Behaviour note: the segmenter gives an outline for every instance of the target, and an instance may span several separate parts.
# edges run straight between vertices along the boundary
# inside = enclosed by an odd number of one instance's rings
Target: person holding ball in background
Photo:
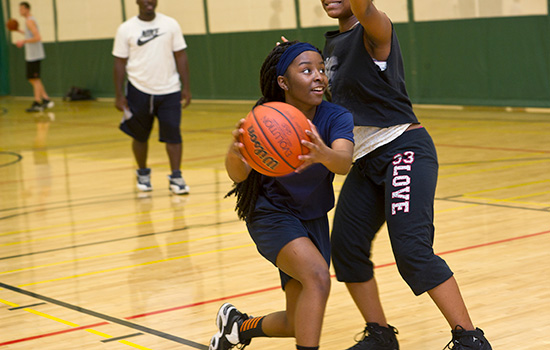
[[[330,289],[330,256],[329,229],[327,213],[334,205],[334,194],[332,183],[335,174],[346,174],[350,168],[353,146],[353,124],[351,114],[343,108],[323,100],[323,95],[328,83],[323,59],[319,51],[312,44],[297,42],[287,42],[275,47],[263,63],[260,73],[262,96],[256,105],[274,101],[285,102],[299,109],[311,122],[311,130],[306,132],[312,141],[301,141],[311,152],[299,157],[305,162],[292,174],[280,177],[269,177],[256,172],[245,162],[241,153],[244,146],[238,141],[243,132],[241,119],[233,133],[234,138],[226,157],[226,170],[236,186],[228,195],[237,194],[237,215],[246,221],[247,228],[256,245],[259,252],[279,269],[282,287],[286,297],[286,310],[259,317],[251,317],[237,310],[232,304],[226,303],[219,310],[216,319],[218,331],[210,341],[209,350],[225,350],[250,344],[253,337],[295,337],[298,350],[314,350],[319,348],[322,324]]]
[[[36,19],[31,15],[31,7],[29,3],[25,1],[19,4],[20,15],[25,18],[25,31],[18,29],[14,30],[24,35],[25,39],[16,41],[16,47],[25,49],[26,71],[26,76],[33,89],[34,103],[25,111],[30,112],[39,112],[45,109],[54,107],[54,103],[48,95],[41,79],[41,62],[46,58],[44,48]]]

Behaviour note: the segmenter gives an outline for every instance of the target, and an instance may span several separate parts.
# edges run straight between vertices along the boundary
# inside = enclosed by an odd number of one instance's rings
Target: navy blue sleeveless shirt
[[[353,114],[355,126],[373,126],[383,128],[406,123],[419,123],[413,111],[411,102],[405,87],[404,72],[402,56],[397,36],[392,25],[392,36],[391,51],[387,61],[387,70],[381,71],[365,48],[363,38],[364,28],[359,24],[347,32],[330,31],[325,34],[326,42],[323,52],[325,59],[326,70],[329,78],[329,89],[333,102],[346,108]]]
[[[290,213],[302,220],[313,220],[324,216],[333,208],[335,200],[333,186],[332,184],[335,174],[330,172],[323,164],[317,163],[312,165],[300,174],[295,173],[280,177],[270,177],[262,175],[262,190],[255,207],[255,212],[268,210],[269,211],[275,210]],[[312,121],[325,144],[329,146],[337,139],[346,139],[354,143],[353,132],[353,118],[350,112],[338,105],[324,101],[317,107],[316,113]]]

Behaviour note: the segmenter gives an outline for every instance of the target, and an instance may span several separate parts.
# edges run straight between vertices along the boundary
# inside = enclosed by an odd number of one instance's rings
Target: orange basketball
[[[269,102],[255,107],[247,116],[242,126],[244,130],[240,140],[244,145],[242,152],[245,159],[252,168],[262,174],[274,177],[288,175],[303,163],[297,156],[309,153],[309,149],[301,144],[301,140],[310,140],[305,131],[310,129],[308,121],[304,114],[294,106],[281,102]]]
[[[19,24],[17,20],[13,19],[9,19],[6,23],[6,26],[8,30],[13,31],[18,30],[19,26]]]

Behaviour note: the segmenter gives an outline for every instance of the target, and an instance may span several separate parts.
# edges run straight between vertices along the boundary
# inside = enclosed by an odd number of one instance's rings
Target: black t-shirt
[[[364,47],[363,37],[364,29],[360,24],[350,30],[342,33],[338,31],[330,31],[325,34],[326,42],[324,50],[325,63],[329,82],[329,88],[333,102],[346,108],[353,114],[355,126],[373,126],[382,128],[409,123],[417,123],[418,121],[413,111],[411,102],[406,90],[402,57],[397,36],[392,27],[392,36],[391,51],[387,61],[387,69],[382,71]]]

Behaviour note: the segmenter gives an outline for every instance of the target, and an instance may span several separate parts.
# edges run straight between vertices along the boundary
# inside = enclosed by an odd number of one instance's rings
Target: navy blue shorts
[[[445,261],[436,255],[433,250],[434,230],[433,220],[434,214],[433,206],[438,172],[438,162],[435,147],[429,134],[424,128],[409,130],[392,142],[377,149],[355,162],[343,185],[336,208],[333,229],[331,237],[334,267],[338,281],[353,283],[358,282],[366,282],[374,277],[373,264],[370,259],[372,240],[386,221],[393,251],[400,274],[415,294],[419,295],[439,285],[449,279],[453,274]]]
[[[260,254],[276,266],[276,260],[279,253],[284,246],[296,239],[302,237],[306,237],[310,239],[319,250],[330,267],[330,246],[328,217],[326,216],[312,220],[302,220],[288,213],[273,211],[262,211],[255,213],[251,219],[247,222],[247,227],[250,234],[255,243]],[[279,270],[283,290],[286,284],[292,277]]]
[[[131,115],[130,119],[123,118],[119,128],[127,134],[140,142],[147,142],[152,129],[155,116],[157,117],[159,125],[159,141],[162,142],[178,144],[182,142],[180,127],[181,121],[181,92],[177,92],[164,95],[152,95],[141,92],[130,83],[128,81],[127,88],[127,100]]]

